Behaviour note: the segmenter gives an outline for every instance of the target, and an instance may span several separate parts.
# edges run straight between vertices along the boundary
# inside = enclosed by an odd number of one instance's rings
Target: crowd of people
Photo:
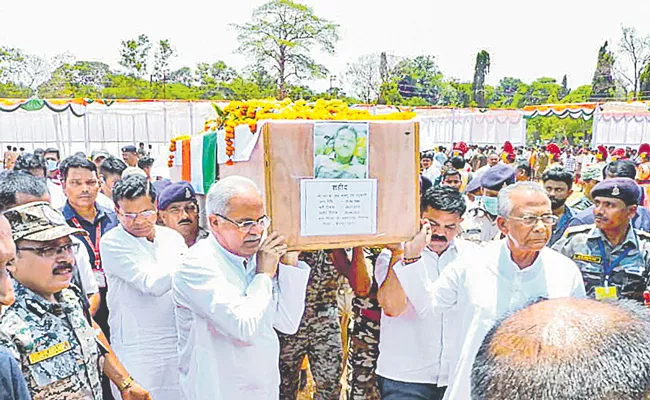
[[[386,400],[409,399],[641,399],[650,394],[650,312],[650,218],[645,187],[650,181],[650,145],[634,149],[582,148],[549,144],[541,147],[469,146],[463,142],[421,153],[420,230],[410,241],[377,247],[289,252],[283,232],[272,232],[263,197],[251,179],[234,175],[214,182],[202,203],[189,182],[174,182],[152,173],[153,158],[141,146],[123,146],[120,158],[102,150],[63,157],[55,147],[6,156],[0,186],[0,399],[21,400],[131,400],[296,399],[311,372],[316,399]]]

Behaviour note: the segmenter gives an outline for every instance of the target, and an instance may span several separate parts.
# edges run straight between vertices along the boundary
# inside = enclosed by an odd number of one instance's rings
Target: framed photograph
[[[344,122],[325,122],[314,124],[314,177],[318,179],[368,179],[368,168],[369,124],[365,122],[356,123]]]

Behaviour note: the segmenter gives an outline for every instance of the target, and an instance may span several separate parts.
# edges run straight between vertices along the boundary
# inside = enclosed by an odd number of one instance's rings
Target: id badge
[[[97,282],[98,286],[101,288],[106,288],[107,286],[106,279],[104,271],[96,270],[94,270],[93,273]]]
[[[605,287],[595,287],[595,296],[596,300],[614,299],[618,298],[616,286],[607,286]]]

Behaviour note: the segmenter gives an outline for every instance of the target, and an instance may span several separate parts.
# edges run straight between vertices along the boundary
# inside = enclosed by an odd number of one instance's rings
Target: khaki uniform
[[[100,365],[103,361],[102,351],[88,317],[83,310],[79,290],[73,287],[63,290],[55,295],[58,303],[51,303],[22,285],[16,282],[15,286],[16,302],[6,310],[5,314],[0,318],[0,347],[5,348],[18,360],[32,396],[34,400],[102,400],[102,394]]]
[[[281,377],[280,392],[280,399],[295,400],[298,392],[300,367],[304,356],[308,356],[310,367],[316,386],[316,391],[314,399],[339,399],[341,390],[341,383],[343,350],[339,317],[338,296],[340,274],[335,268],[328,253],[324,251],[303,252],[299,258],[313,268],[307,288],[305,309],[298,332],[294,335],[289,335],[278,332],[280,343],[280,373]]]
[[[594,225],[581,225],[568,228],[564,238],[560,239],[552,248],[570,258],[577,264],[582,273],[587,295],[591,297],[602,297],[598,292],[604,290],[596,288],[606,287],[605,264],[613,265],[620,258],[618,264],[614,266],[606,286],[616,286],[617,297],[643,301],[643,293],[648,286],[650,275],[650,234],[630,227],[624,240],[618,246],[612,246],[603,233]],[[600,241],[604,251],[600,250]]]

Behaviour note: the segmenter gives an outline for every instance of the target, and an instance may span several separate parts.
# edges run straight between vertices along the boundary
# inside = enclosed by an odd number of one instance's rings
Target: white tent
[[[622,147],[629,146],[634,148],[638,147],[640,143],[650,143],[650,113],[649,104],[645,102],[636,102],[628,103],[613,102],[601,104],[594,114],[592,142],[593,147],[600,145]]]

